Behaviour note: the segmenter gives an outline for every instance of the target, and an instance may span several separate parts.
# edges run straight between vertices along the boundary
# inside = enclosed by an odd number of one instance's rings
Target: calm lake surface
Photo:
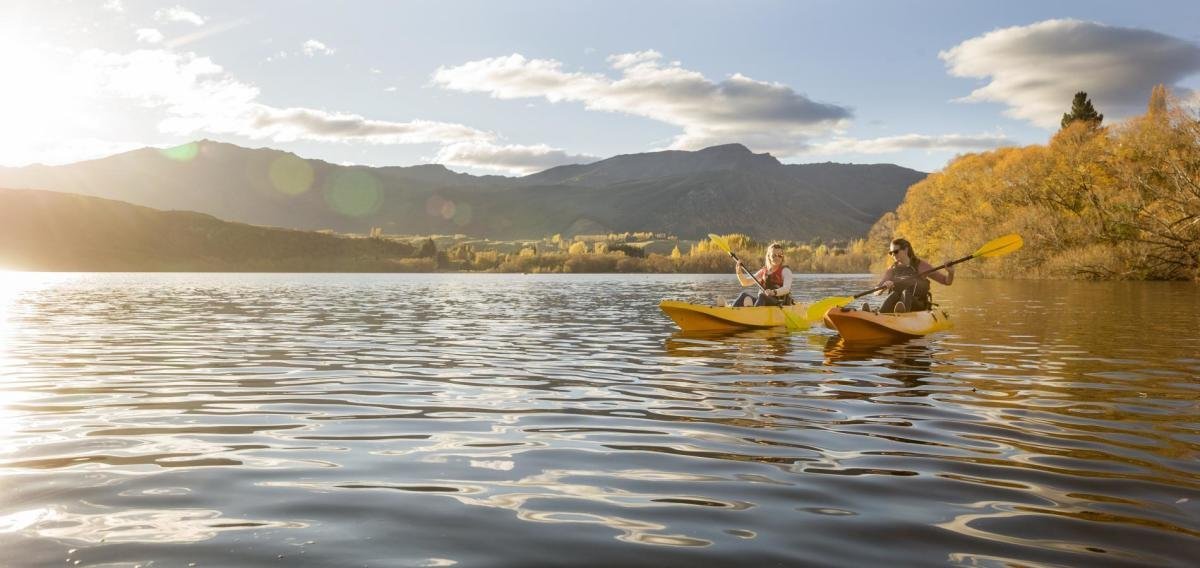
[[[1200,291],[1196,284],[961,281],[934,291],[957,325],[950,333],[874,349],[847,349],[828,331],[685,335],[656,307],[664,297],[704,302],[739,291],[732,275],[0,274],[0,564],[7,566],[760,566],[1065,566],[1195,566],[1200,554]],[[804,300],[857,292],[874,284],[865,276],[799,276],[796,288]]]

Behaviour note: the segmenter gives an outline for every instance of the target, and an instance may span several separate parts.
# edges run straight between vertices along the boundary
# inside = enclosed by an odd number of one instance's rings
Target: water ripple
[[[932,338],[864,349],[845,345],[826,331],[681,334],[655,307],[664,296],[698,301],[735,292],[728,277],[540,275],[79,275],[22,275],[0,291],[0,546],[30,563],[214,565],[539,565],[569,562],[602,565],[1190,565],[1200,553],[1200,298],[1196,285],[965,281],[937,292],[958,326]],[[867,277],[804,276],[796,287],[806,299],[841,294],[871,284]]]

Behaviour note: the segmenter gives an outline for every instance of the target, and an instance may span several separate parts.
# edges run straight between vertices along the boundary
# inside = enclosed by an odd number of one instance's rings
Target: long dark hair
[[[916,255],[910,242],[903,238],[898,238],[891,241],[891,244],[896,247],[905,248],[909,259],[909,266],[915,270],[919,270],[921,260]]]

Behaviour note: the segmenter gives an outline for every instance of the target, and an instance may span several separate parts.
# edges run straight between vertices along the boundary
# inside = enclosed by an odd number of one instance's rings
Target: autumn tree
[[[1166,114],[1168,110],[1168,93],[1164,84],[1157,84],[1152,89],[1147,109],[1147,117],[1160,117]]]
[[[1072,114],[1064,117],[1063,127],[1047,144],[962,155],[910,188],[893,219],[880,219],[868,240],[874,244],[891,236],[902,236],[914,243],[922,257],[932,260],[958,257],[998,235],[1016,231],[1026,239],[1026,247],[1018,254],[962,266],[963,273],[989,276],[1118,279],[1200,279],[1200,121],[1195,109],[1170,96],[1165,87],[1156,87],[1148,100],[1147,113],[1107,128],[1096,128],[1101,119],[1081,92]]]

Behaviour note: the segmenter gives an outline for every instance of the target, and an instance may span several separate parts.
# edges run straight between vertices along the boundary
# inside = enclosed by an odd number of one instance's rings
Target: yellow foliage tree
[[[962,155],[909,189],[893,220],[886,217],[877,222],[868,239],[873,247],[890,236],[910,239],[920,256],[932,262],[962,256],[988,240],[1009,232],[1021,233],[1027,244],[1019,254],[961,266],[962,273],[993,276],[1129,279],[1200,279],[1200,122],[1195,112],[1159,86],[1151,93],[1147,114],[1107,128],[1086,120],[1068,123],[1047,144]]]

